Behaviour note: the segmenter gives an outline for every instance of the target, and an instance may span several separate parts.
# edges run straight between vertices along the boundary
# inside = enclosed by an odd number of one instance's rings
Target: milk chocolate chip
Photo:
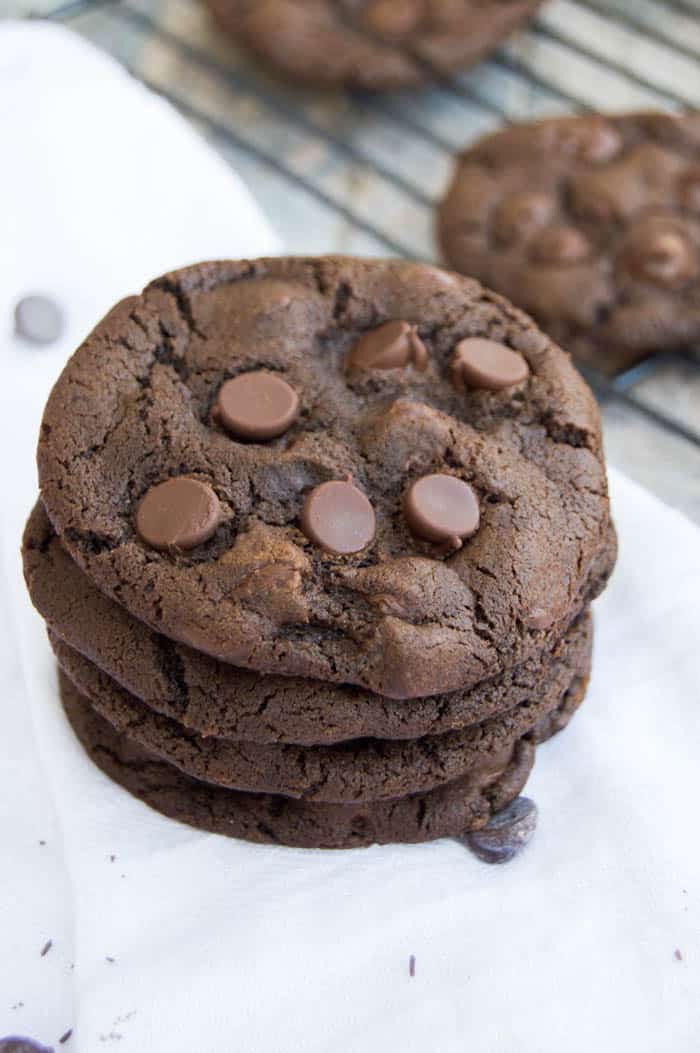
[[[331,481],[317,486],[308,496],[302,510],[301,523],[303,532],[316,544],[327,552],[338,555],[345,555],[362,551],[374,539],[376,522],[373,507],[365,495],[349,481]]]
[[[456,346],[450,367],[451,378],[454,385],[458,390],[463,391],[468,387],[480,388],[494,391],[514,386],[523,382],[529,376],[529,367],[523,356],[502,344],[484,338],[474,337],[463,340]]]
[[[150,489],[141,500],[136,515],[136,529],[143,540],[153,548],[161,550],[175,549],[186,550],[191,549],[212,537],[221,521],[222,515],[221,507],[217,496],[210,486],[198,480],[183,476],[170,479]]]
[[[295,390],[278,374],[262,370],[243,374],[225,382],[219,391],[215,412],[225,427],[236,437],[258,441],[272,439],[284,433],[297,418],[299,410],[299,399]]]
[[[346,365],[349,370],[367,370],[371,369],[386,370],[405,367],[411,364],[419,371],[425,371],[428,361],[428,352],[418,334],[415,326],[403,321],[391,321],[363,335],[354,346],[348,355]]]
[[[480,519],[478,500],[472,488],[462,480],[448,474],[431,474],[422,477],[412,484],[404,497],[404,513],[411,532],[420,537],[433,542],[452,541],[457,548],[462,540],[474,534],[478,528]]]

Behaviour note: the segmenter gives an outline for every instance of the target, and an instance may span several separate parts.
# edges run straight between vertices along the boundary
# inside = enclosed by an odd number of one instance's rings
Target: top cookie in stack
[[[38,448],[42,502],[28,524],[24,554],[30,592],[50,627],[59,659],[85,703],[67,686],[63,694],[78,733],[109,773],[164,811],[212,829],[299,844],[350,845],[379,840],[421,840],[478,826],[519,791],[531,766],[534,743],[562,726],[583,695],[590,662],[589,604],[610,574],[615,553],[596,403],[569,361],[526,317],[477,283],[419,264],[327,258],[205,264],[168,275],[114,308],[68,363],[47,404]],[[133,752],[145,751],[152,767],[133,762]]]

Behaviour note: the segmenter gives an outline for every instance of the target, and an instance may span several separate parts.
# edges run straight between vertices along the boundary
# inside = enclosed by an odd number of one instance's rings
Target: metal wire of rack
[[[314,93],[282,83],[219,38],[194,0],[73,0],[30,15],[68,23],[112,52],[142,81],[165,97],[237,160],[248,157],[340,220],[373,251],[387,254],[434,259],[431,235],[432,211],[454,153],[480,133],[542,113],[654,107],[675,109],[700,106],[700,0],[636,0],[561,0],[546,6],[528,30],[472,72],[438,80],[427,105],[424,92],[373,96],[359,91],[320,101]],[[700,353],[691,347],[684,353],[654,356],[615,376],[582,368],[603,406],[620,406],[639,417],[654,433],[673,437],[700,452]],[[304,162],[303,154],[314,148],[350,168],[370,176],[377,194],[360,208],[341,179]],[[671,361],[680,376],[663,386],[663,397],[649,387]],[[413,169],[401,151],[391,149],[399,135],[419,160]],[[689,511],[700,520],[700,460],[695,462],[698,502]],[[688,400],[688,385],[697,397]]]

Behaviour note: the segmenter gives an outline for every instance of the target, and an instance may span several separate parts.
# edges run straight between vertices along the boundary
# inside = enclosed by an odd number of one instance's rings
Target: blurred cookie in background
[[[255,0],[206,0],[208,6],[223,28],[273,66],[295,78],[314,83],[380,90],[416,85],[472,65],[494,49],[500,41],[529,19],[543,0]]]
[[[630,366],[654,352],[680,349],[700,340],[700,113],[674,116],[657,113],[638,113],[630,115],[567,117],[520,125],[485,138],[463,151],[438,215],[438,236],[445,258],[456,269],[483,281],[535,316],[542,328],[578,358],[612,374]]]

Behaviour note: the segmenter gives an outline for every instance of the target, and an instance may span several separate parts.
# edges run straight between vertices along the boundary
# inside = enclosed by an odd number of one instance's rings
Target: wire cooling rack
[[[207,135],[250,184],[291,252],[343,251],[375,255],[400,255],[438,261],[432,232],[434,207],[448,181],[453,155],[471,140],[500,126],[549,114],[643,108],[678,109],[700,107],[700,0],[557,0],[545,6],[531,25],[474,70],[445,79],[425,90],[376,95],[357,91],[331,94],[296,87],[277,78],[220,35],[197,0],[76,0],[60,5],[46,1],[21,5],[23,15],[62,21],[109,51],[146,84],[170,100]],[[611,378],[588,368],[584,372],[602,404],[610,459],[700,522],[700,350],[690,347],[682,353],[657,355]]]

